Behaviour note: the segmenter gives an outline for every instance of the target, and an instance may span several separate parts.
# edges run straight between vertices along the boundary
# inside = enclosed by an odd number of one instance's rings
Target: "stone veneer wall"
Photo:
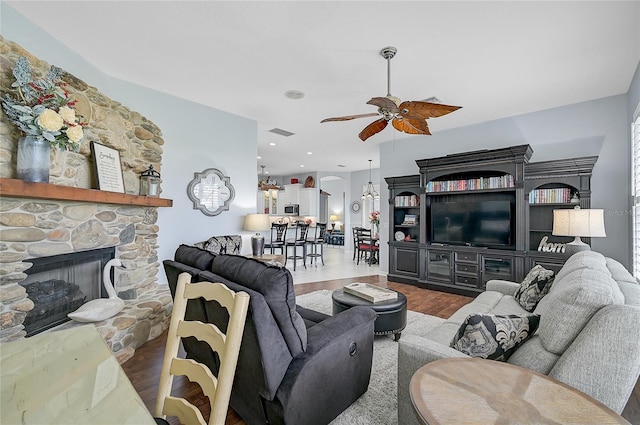
[[[160,266],[157,256],[157,208],[93,203],[5,197],[0,192],[0,342],[11,341],[25,336],[23,323],[26,313],[34,307],[20,283],[26,277],[25,270],[31,267],[30,258],[108,247],[116,247],[116,257],[122,260],[127,270],[116,272],[114,283],[119,296],[125,300],[125,310],[112,318],[95,325],[121,363],[126,361],[141,344],[158,336],[168,327],[172,304],[167,286],[157,284],[156,275]],[[64,72],[62,78],[69,92],[78,99],[77,111],[88,123],[79,153],[51,150],[50,184],[92,189],[95,180],[90,145],[91,140],[115,149],[120,153],[126,194],[139,193],[139,174],[151,164],[160,172],[163,142],[161,130],[143,116],[114,101],[69,73]],[[11,91],[13,65],[20,55],[28,58],[34,75],[41,76],[47,72],[49,64],[35,57],[18,45],[0,36],[0,90],[4,93]],[[0,123],[0,178],[15,178],[15,156],[20,133],[2,112]],[[76,325],[70,322],[62,327]]]

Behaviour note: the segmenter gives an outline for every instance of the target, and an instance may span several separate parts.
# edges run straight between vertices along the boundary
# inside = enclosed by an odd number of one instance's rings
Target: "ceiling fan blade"
[[[377,106],[382,109],[385,109],[392,113],[398,113],[398,105],[392,100],[387,97],[375,97],[366,103]]]
[[[414,118],[421,118],[425,119],[435,117],[439,117],[455,111],[462,107],[419,101],[405,101],[400,104],[398,113],[405,117]]]
[[[425,119],[419,118],[397,117],[392,120],[393,127],[399,131],[404,132],[410,134],[420,134],[431,135],[428,125],[427,121]]]
[[[354,119],[358,118],[369,117],[377,116],[380,115],[376,112],[377,113],[371,113],[354,115],[337,117],[331,118],[327,118],[322,120],[321,123],[335,121],[345,121]]]
[[[360,140],[364,141],[375,134],[383,130],[387,125],[387,120],[383,118],[375,121],[370,124],[362,130],[359,134]]]

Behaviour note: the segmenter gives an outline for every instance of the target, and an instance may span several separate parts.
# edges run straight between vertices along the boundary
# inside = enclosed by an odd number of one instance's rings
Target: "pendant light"
[[[365,192],[362,195],[362,199],[379,199],[379,195],[376,191],[372,182],[371,171],[371,165],[372,161],[373,160],[369,159],[369,180],[368,185]]]

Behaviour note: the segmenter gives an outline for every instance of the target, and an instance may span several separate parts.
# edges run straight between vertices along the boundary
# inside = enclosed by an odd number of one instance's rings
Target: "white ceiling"
[[[464,107],[448,116],[428,120],[433,132],[628,92],[640,55],[640,2],[582,1],[558,2],[492,1],[255,1],[70,1],[6,1],[6,3],[108,75],[258,121],[258,152],[267,171],[276,176],[314,171],[338,172],[368,169],[368,159],[373,159],[374,168],[379,165],[378,144],[395,138],[416,137],[430,144],[430,136],[398,134],[391,126],[363,143],[356,135],[375,118],[319,124],[323,118],[377,111],[375,107],[365,103],[372,97],[386,95],[386,61],[378,54],[381,48],[391,45],[399,50],[391,65],[391,93],[403,100],[421,100],[435,95],[444,103]],[[285,99],[284,92],[291,89],[303,91],[306,95],[302,100]],[[277,127],[296,134],[288,138],[267,131]]]

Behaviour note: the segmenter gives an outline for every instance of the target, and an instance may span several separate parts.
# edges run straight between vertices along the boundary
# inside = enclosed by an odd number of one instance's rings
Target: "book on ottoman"
[[[366,283],[356,282],[343,287],[344,292],[361,298],[374,303],[398,299],[397,298],[397,292],[384,288],[368,284]]]

